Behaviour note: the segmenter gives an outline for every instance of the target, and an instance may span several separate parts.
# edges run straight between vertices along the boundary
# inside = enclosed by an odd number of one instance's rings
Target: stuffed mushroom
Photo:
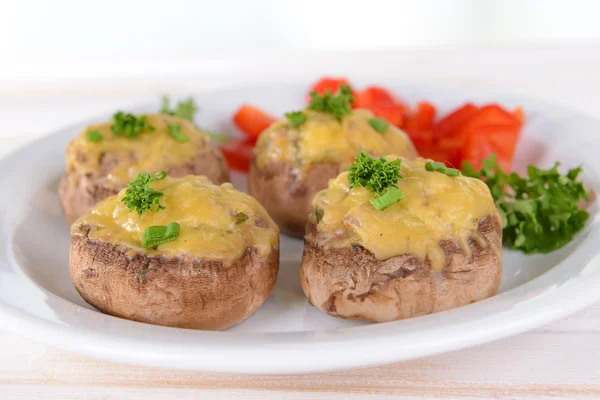
[[[336,317],[381,322],[401,319],[428,314],[457,307],[490,297],[497,293],[502,277],[502,221],[489,190],[484,181],[460,175],[457,170],[420,158],[412,161],[390,156],[378,160],[361,153],[350,170],[331,180],[328,187],[315,196],[307,230],[301,270],[301,285],[310,303],[322,312]]]
[[[220,151],[212,145],[210,137],[198,128],[190,121],[174,116],[162,114],[152,114],[137,116],[118,112],[111,122],[89,126],[76,138],[69,143],[66,150],[66,171],[59,184],[59,196],[63,212],[67,221],[71,223],[78,217],[87,213],[99,201],[116,194],[141,172],[152,173],[164,170],[171,176],[178,177],[189,175],[203,175],[218,185],[229,180],[228,168]]]
[[[368,110],[352,110],[349,104],[351,97],[340,93],[336,96],[327,95],[320,97],[315,95],[308,110],[286,114],[286,119],[273,124],[259,136],[249,174],[249,192],[260,201],[284,233],[299,237],[303,236],[313,197],[319,191],[327,187],[327,182],[349,166],[353,158],[363,149],[375,155],[395,154],[409,158],[415,158],[417,154],[411,140],[404,132],[381,119],[376,117]]]
[[[218,186],[201,176],[189,176],[182,178],[165,178],[163,173],[152,175],[142,173],[125,190],[100,202],[87,214],[75,221],[71,228],[70,272],[73,284],[84,300],[104,313],[136,321],[175,327],[211,330],[223,330],[244,321],[262,305],[274,288],[279,266],[279,229],[259,203],[249,195],[238,191],[228,182]]]

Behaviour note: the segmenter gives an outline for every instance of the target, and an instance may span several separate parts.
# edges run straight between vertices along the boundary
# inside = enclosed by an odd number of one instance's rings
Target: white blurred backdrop
[[[600,40],[600,1],[594,0],[286,0],[110,0],[96,1],[74,0],[1,0],[0,5],[0,56],[2,61],[70,57],[160,57],[218,50],[247,49],[353,49],[408,48],[428,46],[553,43],[586,43]]]
[[[162,93],[188,93],[218,86],[253,83],[261,79],[274,83],[327,74],[343,75],[361,59],[360,68],[352,68],[352,78],[373,82],[383,69],[392,69],[401,79],[411,82],[466,84],[493,87],[545,98],[595,111],[596,106],[585,100],[596,96],[600,75],[600,0],[168,0],[0,0],[0,114],[18,116],[12,132],[0,132],[0,136],[40,130],[85,115],[112,110],[116,103],[134,103]],[[38,111],[37,118],[29,118],[32,106]],[[560,92],[555,89],[558,84],[563,88],[577,88]],[[272,72],[265,78],[266,66]],[[368,51],[357,56],[355,50]]]

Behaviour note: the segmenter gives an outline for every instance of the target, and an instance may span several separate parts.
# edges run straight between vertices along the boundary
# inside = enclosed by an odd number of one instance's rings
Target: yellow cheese
[[[156,172],[191,161],[201,150],[210,146],[210,138],[189,121],[176,117],[160,114],[148,114],[146,119],[148,124],[156,129],[151,132],[141,132],[137,138],[130,138],[112,133],[110,122],[89,126],[76,138],[69,143],[66,153],[67,172],[74,178],[82,175],[91,174],[98,178],[106,178],[108,182],[116,187],[122,187],[135,178],[139,172]],[[178,142],[171,135],[168,129],[169,124],[180,124],[182,133],[190,139],[186,142]],[[98,131],[103,135],[103,140],[96,142],[92,142],[87,139],[87,131]],[[118,166],[109,166],[111,160],[119,160]],[[103,158],[105,167],[103,169]]]
[[[151,187],[164,193],[159,202],[167,209],[157,212],[145,211],[140,218],[135,210],[131,212],[121,200],[125,195],[125,188],[118,194],[98,203],[89,214],[77,219],[72,226],[72,234],[78,234],[81,224],[91,226],[89,237],[113,243],[121,243],[139,252],[151,255],[167,254],[172,255],[191,255],[206,260],[220,261],[229,266],[242,256],[248,247],[257,249],[259,255],[268,256],[273,248],[278,245],[279,229],[260,204],[252,197],[235,189],[230,183],[225,183],[218,187],[202,176],[188,176],[179,179],[167,177],[163,180],[150,182]],[[177,221],[180,225],[180,235],[176,240],[159,245],[156,249],[145,249],[141,247],[141,240],[144,230],[150,226],[163,225]],[[244,213],[250,218],[237,225],[233,216],[240,212]]]
[[[413,159],[417,154],[411,141],[404,132],[391,125],[382,133],[377,132],[367,121],[375,116],[368,110],[355,110],[350,114],[344,116],[341,120],[337,120],[332,114],[306,110],[307,121],[296,128],[291,128],[286,121],[278,121],[262,133],[259,139],[255,153],[258,167],[263,168],[269,161],[279,164],[287,162],[306,170],[318,163],[330,163],[339,164],[342,169],[348,168],[354,158],[363,149],[371,155],[380,156],[388,154],[394,154]]]
[[[432,269],[440,271],[445,264],[444,253],[440,246],[441,241],[454,240],[463,248],[466,256],[470,256],[469,239],[479,244],[485,240],[476,232],[481,218],[488,216],[497,218],[501,225],[500,217],[488,188],[481,180],[463,176],[449,177],[442,173],[425,171],[425,164],[428,160],[420,158],[412,161],[403,158],[399,172],[403,178],[398,181],[398,188],[406,197],[382,211],[376,210],[368,201],[376,195],[361,186],[350,188],[348,182],[348,172],[341,173],[337,178],[330,180],[329,187],[316,195],[312,205],[323,212],[321,220],[317,225],[320,243],[327,248],[342,248],[357,244],[372,252],[380,260],[404,254],[413,254],[421,260],[429,259]],[[390,161],[399,157],[387,156]]]

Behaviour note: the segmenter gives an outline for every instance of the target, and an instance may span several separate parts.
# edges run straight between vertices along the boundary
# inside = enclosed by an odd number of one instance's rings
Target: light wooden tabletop
[[[277,376],[237,376],[155,369],[104,362],[64,352],[19,337],[0,327],[0,399],[198,399],[295,399],[458,398],[600,398],[600,303],[567,318],[520,335],[469,349],[371,369],[315,375]],[[460,52],[422,52],[406,55],[407,63],[419,64],[419,68],[405,68],[407,81],[444,81],[502,89],[562,104],[600,117],[600,47],[588,46],[583,48],[469,50]],[[76,82],[50,74],[37,80],[14,81],[0,69],[0,106],[3,128],[0,134],[0,156],[46,132],[95,114],[109,112],[117,106],[147,100],[150,94],[182,92],[190,78],[181,75],[175,78],[138,81],[133,85],[109,80],[100,87],[92,79]],[[169,68],[177,68],[169,64],[163,72],[169,76],[177,76]],[[218,79],[211,79],[210,86],[220,85]],[[201,84],[195,84],[190,91],[201,89]],[[200,60],[192,60],[185,65],[190,70],[190,64]]]

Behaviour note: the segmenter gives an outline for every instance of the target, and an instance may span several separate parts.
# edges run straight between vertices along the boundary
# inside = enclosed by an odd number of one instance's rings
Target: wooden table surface
[[[258,376],[224,375],[155,369],[104,362],[68,353],[24,339],[0,328],[0,399],[198,399],[294,399],[459,398],[600,398],[600,303],[569,317],[520,335],[464,350],[376,368],[325,374],[285,376]],[[194,83],[190,84],[190,72],[196,65],[200,70],[204,60],[198,59],[159,64],[153,71],[154,79],[145,72],[143,78],[130,80],[122,78],[134,73],[138,63],[124,63],[103,75],[103,71],[88,71],[89,76],[70,79],[64,71],[79,67],[71,65],[52,65],[43,76],[24,77],[17,66],[0,70],[0,112],[4,129],[0,133],[0,156],[44,133],[91,115],[109,112],[119,106],[145,100],[157,94],[199,90],[224,84],[223,77],[214,76],[202,81],[194,71]],[[600,46],[588,46],[576,48],[558,48],[440,51],[399,53],[408,66],[401,69],[407,81],[442,81],[502,89],[559,103],[600,117]],[[110,79],[117,72],[123,73],[119,79]],[[251,79],[252,71],[246,70],[246,79]],[[326,65],[328,60],[322,59],[321,68]]]

